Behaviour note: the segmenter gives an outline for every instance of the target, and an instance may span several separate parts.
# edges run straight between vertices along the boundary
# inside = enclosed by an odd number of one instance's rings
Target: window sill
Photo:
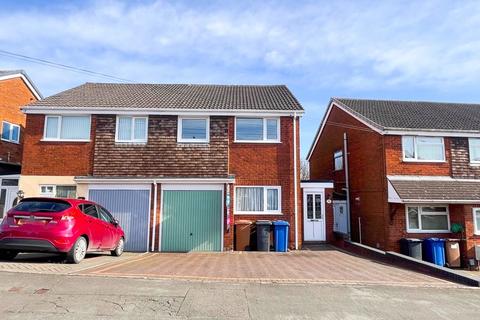
[[[447,230],[412,230],[406,230],[407,233],[416,234],[433,234],[437,233],[440,234],[444,234],[451,233],[451,231]]]
[[[244,143],[249,144],[253,143],[258,144],[280,144],[283,142],[279,141],[275,141],[261,140],[234,140],[234,143]]]
[[[266,211],[258,212],[245,212],[238,211],[234,212],[234,215],[284,215],[283,213],[279,212],[264,212]]]
[[[44,142],[67,142],[82,143],[91,142],[91,140],[89,139],[78,139],[74,140],[60,139],[42,139],[39,141]]]
[[[179,140],[178,139],[177,144],[191,144],[206,145],[210,143],[210,141],[193,140]]]
[[[147,141],[141,141],[143,142],[137,141],[138,142],[132,141],[115,141],[115,145],[120,146],[143,146],[147,145]]]
[[[19,145],[20,143],[20,142],[8,140],[2,138],[1,141],[5,142]]]
[[[480,162],[470,162],[469,165],[473,167],[480,167]]]
[[[408,163],[445,163],[448,161],[444,160],[413,160],[403,159],[403,162]]]

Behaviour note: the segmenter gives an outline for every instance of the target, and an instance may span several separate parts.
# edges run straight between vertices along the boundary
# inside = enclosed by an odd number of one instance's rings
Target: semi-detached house
[[[464,258],[474,258],[474,245],[480,245],[480,105],[472,104],[427,102],[367,100],[333,98],[330,104],[308,155],[311,179],[332,179],[336,188],[333,198],[337,211],[347,204],[350,209],[350,234],[352,239],[374,247],[398,251],[400,238],[426,238],[430,237],[453,238],[464,238],[461,245]],[[463,234],[450,232],[454,223],[464,227]]]
[[[297,200],[300,190],[298,153],[299,147],[299,119],[304,110],[286,86],[153,84],[87,83],[28,105],[24,108],[27,118],[22,174],[19,187],[27,196],[84,197],[102,204],[112,212],[125,230],[127,239],[126,249],[136,251],[219,251],[233,248],[233,225],[236,220],[287,220],[291,226],[289,247],[294,248],[302,245],[300,205]]]

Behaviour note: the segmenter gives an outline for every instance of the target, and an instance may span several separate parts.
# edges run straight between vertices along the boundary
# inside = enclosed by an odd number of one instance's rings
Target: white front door
[[[326,241],[325,222],[324,192],[312,192],[304,191],[304,241]]]
[[[0,221],[5,216],[9,209],[10,210],[13,206],[14,202],[17,196],[18,188],[13,186],[11,187],[0,187]]]

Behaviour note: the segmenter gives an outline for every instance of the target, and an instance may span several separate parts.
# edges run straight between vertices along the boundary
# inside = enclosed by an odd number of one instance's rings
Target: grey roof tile
[[[109,83],[87,83],[59,93],[29,105],[29,107],[112,108],[136,108],[202,110],[242,110],[273,111],[303,111],[303,108],[286,86],[282,85],[208,85],[186,84],[131,84]]]
[[[425,130],[470,131],[480,131],[480,104],[453,103],[431,102],[380,100],[372,100],[335,98],[333,99],[371,124],[381,129],[389,128],[390,129]]]
[[[401,199],[405,201],[410,200],[435,200],[439,201],[456,200],[479,201],[480,204],[480,181],[464,180],[466,181],[456,180],[390,180],[390,182],[398,194]]]

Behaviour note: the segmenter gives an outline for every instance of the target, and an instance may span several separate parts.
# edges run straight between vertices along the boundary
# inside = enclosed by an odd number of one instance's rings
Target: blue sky
[[[97,71],[140,82],[175,83],[286,84],[307,110],[301,124],[302,156],[306,154],[330,97],[349,97],[471,102],[480,102],[480,1],[282,1],[71,1],[3,1],[0,10],[0,49]],[[0,69],[22,68],[26,70],[45,96],[50,95],[85,82],[103,82],[107,80],[0,56]]]

